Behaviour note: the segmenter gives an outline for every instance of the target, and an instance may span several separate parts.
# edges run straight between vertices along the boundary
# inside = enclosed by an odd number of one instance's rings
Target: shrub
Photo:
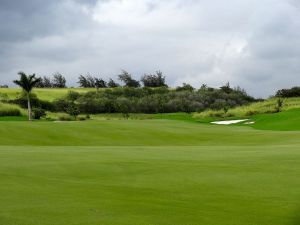
[[[189,84],[185,83],[182,83],[184,84],[180,87],[179,85],[176,89],[176,91],[187,91],[191,92],[194,91],[195,88]]]
[[[19,109],[10,109],[6,108],[8,109],[0,109],[0,114],[1,118],[3,116],[21,116],[21,113]]]
[[[81,95],[77,92],[73,91],[69,91],[66,97],[67,100],[72,101],[76,101],[80,96]]]
[[[278,90],[276,94],[276,97],[285,98],[296,97],[300,97],[300,87],[292,87],[294,88],[286,89]]]
[[[127,119],[129,118],[129,114],[131,110],[131,106],[130,101],[126,98],[118,98],[116,102],[116,104],[118,111],[122,113],[123,117]]]
[[[210,109],[223,110],[225,114],[231,108],[252,102],[256,99],[250,97],[244,92],[234,88],[229,94],[219,89],[207,88],[196,91],[189,88],[178,90],[171,90],[166,87],[152,88],[146,87],[142,88],[122,87],[107,89],[100,92],[93,91],[82,94],[71,92],[65,97],[54,101],[53,104],[56,111],[63,112],[67,112],[67,110],[71,101],[73,105],[77,106],[80,113],[87,114],[110,113],[124,113],[125,116],[130,113],[166,113],[185,112],[189,113],[194,112],[201,112]]]
[[[33,108],[33,111],[32,109],[34,119],[40,119],[42,117],[46,116],[46,113],[44,109],[40,108]]]
[[[258,111],[256,111],[250,110],[246,112],[245,115],[247,116],[251,116],[255,115],[259,113]]]
[[[64,116],[59,116],[58,120],[59,118],[59,121],[74,121],[75,119],[75,118],[68,115],[62,115]]]
[[[67,114],[68,114],[76,119],[76,118],[79,114],[79,110],[77,105],[75,103],[71,102],[69,102],[69,104],[67,106],[66,110],[65,110]]]
[[[31,93],[30,95],[31,101],[31,106],[34,108],[41,108],[45,110],[51,111],[55,111],[55,104],[48,101],[38,99],[36,95]],[[20,96],[13,100],[7,100],[6,102],[13,104],[17,104],[18,105],[22,108],[26,109],[28,107],[27,103],[28,104],[27,96],[22,92]]]
[[[278,99],[277,100],[275,108],[276,113],[277,112],[281,112],[283,106],[283,102],[285,102],[280,98]]]
[[[144,75],[141,80],[145,87],[160,87],[167,86],[165,82],[165,78],[162,73],[161,71],[156,71],[156,74],[152,74]]]
[[[35,107],[41,108],[47,111],[55,111],[55,105],[51,102],[43,100],[38,99],[37,103]]]
[[[227,114],[223,117],[233,117],[236,116],[232,113],[225,113]]]
[[[225,115],[223,111],[219,110],[220,111],[209,111],[208,115],[210,116],[208,117],[225,117]]]
[[[64,99],[58,99],[53,102],[54,106],[56,112],[65,112],[65,110],[68,106],[68,101]]]

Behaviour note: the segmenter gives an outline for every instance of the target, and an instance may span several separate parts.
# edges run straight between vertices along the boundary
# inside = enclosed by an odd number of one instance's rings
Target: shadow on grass
[[[0,121],[26,121],[29,119],[25,116],[2,116],[4,117],[0,117]]]

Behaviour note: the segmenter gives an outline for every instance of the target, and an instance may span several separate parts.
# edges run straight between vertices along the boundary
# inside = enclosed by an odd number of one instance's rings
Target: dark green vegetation
[[[296,97],[300,97],[300,87],[292,87],[294,88],[286,89],[282,89],[277,91],[276,93],[276,97],[285,98]]]
[[[239,126],[211,126],[175,120],[158,119],[160,120],[116,120],[73,122],[0,122],[0,216],[0,224],[11,225],[63,225],[67,224],[78,225],[118,224],[125,225],[180,225],[184,224],[195,225],[201,224],[212,225],[251,225],[255,224],[266,225],[297,225],[300,208],[300,182],[298,178],[300,171],[300,131],[261,131]],[[167,118],[175,118],[171,113]]]
[[[118,113],[122,113],[125,118],[129,118],[129,113],[144,113],[148,114],[186,112],[186,113],[197,112],[201,112],[208,109],[217,110],[224,110],[225,114],[231,108],[254,102],[255,98],[251,97],[242,89],[238,87],[234,88],[230,87],[229,83],[219,88],[212,88],[203,84],[199,90],[184,82],[182,86],[175,89],[169,89],[162,72],[158,71],[154,74],[144,75],[141,79],[143,86],[142,88],[140,82],[132,78],[131,74],[123,70],[118,79],[125,84],[121,87],[111,79],[107,84],[103,79],[86,75],[88,76],[79,75],[79,85],[83,88],[96,88],[96,91],[92,91],[85,93],[81,93],[74,91],[69,91],[67,95],[63,97],[57,98],[52,101],[40,99],[36,94],[32,92],[34,88],[54,88],[61,89],[66,87],[66,79],[59,73],[55,74],[52,79],[48,77],[36,78],[35,74],[31,75],[27,75],[23,72],[19,72],[20,79],[12,81],[22,88],[22,92],[12,99],[4,92],[0,93],[0,102],[11,104],[16,104],[23,108],[27,107],[29,120],[32,121],[32,116],[36,119],[46,116],[46,111],[62,113],[67,113],[76,120],[78,115],[83,114]],[[32,115],[32,106],[36,112]],[[5,117],[10,115],[1,115]]]
[[[112,113],[152,113],[193,112],[202,111],[209,108],[218,109],[228,108],[256,101],[244,92],[238,89],[233,89],[229,92],[226,92],[221,89],[204,88],[197,90],[172,90],[165,87],[157,88],[135,88],[119,87],[121,88],[108,89],[101,91],[88,92],[84,94],[70,91],[65,97],[57,99],[47,105],[41,103],[38,107],[43,107],[45,105],[46,109],[51,111],[62,112],[66,111],[69,105],[73,105],[77,106],[80,113],[85,114]],[[17,101],[13,103],[18,103],[18,99]]]
[[[41,88],[66,88],[66,81],[65,77],[61,74],[59,73],[55,73],[52,78],[45,76],[39,79],[39,81],[36,85],[36,87]]]
[[[40,89],[34,90],[37,91],[29,95],[20,93],[15,97],[7,97],[2,99],[3,103],[16,104],[23,108],[28,108],[28,97],[30,97],[31,106],[37,110],[34,111],[46,111],[60,113],[66,113],[74,117],[80,114],[86,114],[121,113],[127,118],[130,113],[144,113],[148,114],[186,112],[187,113],[204,111],[206,109],[227,110],[233,107],[244,105],[255,101],[255,99],[242,90],[237,88],[235,89],[228,86],[226,90],[222,87],[218,89],[203,87],[197,90],[187,85],[185,83],[183,87],[176,89],[170,89],[166,87],[150,88],[146,87],[142,88],[123,87],[119,87],[97,91],[78,92],[71,89],[66,94],[54,99],[51,101],[43,99],[39,97]],[[47,91],[51,94],[51,88]],[[6,95],[3,91],[2,96]]]

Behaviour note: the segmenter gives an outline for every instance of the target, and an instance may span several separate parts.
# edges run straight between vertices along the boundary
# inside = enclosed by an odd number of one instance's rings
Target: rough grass
[[[255,224],[266,225],[297,225],[300,208],[300,182],[298,178],[300,171],[300,131],[263,131],[237,126],[211,126],[174,120],[158,120],[120,120],[73,122],[0,122],[0,215],[0,224],[11,225],[63,225],[67,224],[78,225],[130,225],[134,224],[143,225],[251,225]]]
[[[241,125],[251,127],[256,129],[265,130],[295,131],[300,130],[300,98],[290,98],[284,99],[283,107],[280,112],[275,112],[276,102],[277,104],[277,98],[273,98],[262,102],[255,103],[247,106],[238,107],[230,110],[225,115],[223,111],[213,111],[211,110],[200,113],[197,113],[193,115],[194,120],[202,122],[209,122],[217,120],[237,119],[244,118],[249,119],[255,123],[250,125],[249,124],[245,125],[244,123],[237,124],[231,126]]]
[[[277,98],[272,98],[265,101],[261,102],[254,103],[249,105],[242,106],[231,109],[230,108],[226,114],[223,110],[209,110],[199,113],[195,113],[194,116],[195,119],[210,121],[219,118],[236,118],[241,118],[248,117],[259,114],[274,113],[277,102]],[[285,99],[284,99],[282,111],[286,111],[292,109],[300,108],[300,98],[287,98]]]
[[[21,116],[23,112],[25,111],[18,106],[16,105],[1,103],[0,101],[0,117],[15,116]]]
[[[37,95],[39,99],[43,100],[52,101],[56,99],[64,96],[70,91],[75,91],[81,93],[85,93],[89,91],[95,91],[95,89],[93,88],[61,88],[63,89],[55,88],[38,88],[34,89],[33,93]],[[14,99],[20,95],[22,91],[21,89],[17,88],[0,88],[0,100],[3,99]]]

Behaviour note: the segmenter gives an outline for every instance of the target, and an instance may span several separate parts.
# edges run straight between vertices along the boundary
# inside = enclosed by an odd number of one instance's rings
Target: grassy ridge
[[[262,102],[256,103],[231,109],[225,114],[223,110],[216,111],[210,110],[200,113],[195,113],[193,116],[193,120],[207,123],[218,120],[226,120],[246,118],[255,123],[246,126],[261,130],[268,130],[291,131],[295,131],[300,130],[300,98],[290,98],[284,99],[284,103],[281,112],[275,114],[274,110],[276,106],[277,101],[276,97]],[[246,125],[242,122],[240,125]]]
[[[85,93],[89,91],[95,91],[95,89],[93,88],[61,88],[63,89],[57,88],[38,88],[34,89],[33,93],[37,95],[39,99],[43,100],[52,101],[56,99],[65,96],[70,90],[75,91],[81,93]],[[19,96],[22,91],[21,89],[17,88],[0,88],[0,100],[2,95],[2,98],[5,98],[14,99]]]
[[[290,109],[292,110],[284,111],[279,113],[273,114],[264,114],[256,115],[251,117],[251,120],[255,121],[255,124],[251,125],[251,127],[262,130],[270,130],[291,131],[295,131],[300,130],[300,109]]]
[[[20,116],[25,113],[25,109],[24,111],[23,109],[16,105],[1,103],[0,101],[0,117],[15,116]]]
[[[252,116],[258,114],[273,113],[275,109],[277,102],[277,98],[272,98],[265,101],[261,102],[254,103],[249,105],[242,106],[231,109],[229,109],[227,113],[224,113],[224,110],[209,110],[199,113],[197,113],[193,116],[197,119],[203,120],[204,119],[215,118],[213,119],[220,117],[218,118],[225,117],[223,118],[230,117],[236,117],[240,118]],[[286,111],[288,110],[300,108],[300,98],[285,98],[284,101],[282,111]]]

